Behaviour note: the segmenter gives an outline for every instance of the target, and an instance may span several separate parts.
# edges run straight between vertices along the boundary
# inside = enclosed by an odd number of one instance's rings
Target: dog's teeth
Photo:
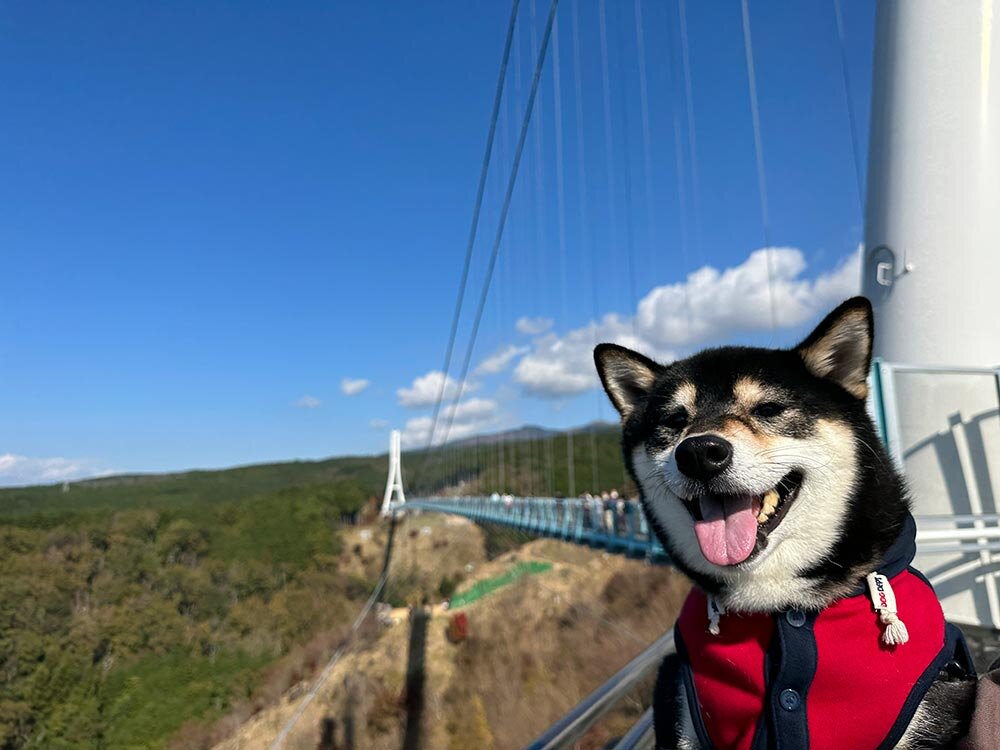
[[[779,497],[777,491],[772,489],[765,494],[762,501],[763,509],[773,512],[777,508]]]
[[[770,490],[762,497],[762,507],[757,517],[758,523],[765,523],[776,512],[779,499],[778,493],[774,490]]]

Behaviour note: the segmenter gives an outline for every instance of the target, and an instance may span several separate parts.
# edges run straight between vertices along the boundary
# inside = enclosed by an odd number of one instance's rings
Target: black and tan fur
[[[604,387],[622,418],[624,462],[639,489],[644,511],[673,562],[703,590],[717,597],[730,611],[779,612],[785,609],[819,610],[856,588],[865,574],[876,569],[901,530],[910,508],[904,483],[881,444],[866,408],[867,377],[872,355],[873,325],[870,303],[859,296],[839,305],[798,347],[782,350],[742,347],[712,348],[666,366],[622,347],[604,343],[595,349],[595,361]],[[694,540],[692,498],[701,493],[762,493],[787,481],[799,482],[775,515],[759,527],[756,544],[748,559],[738,565],[722,566],[708,562]],[[966,730],[975,683],[943,674],[924,701],[898,748],[947,747]],[[708,480],[694,480],[679,470],[675,449],[685,438],[702,435],[723,437],[733,448],[732,465]],[[664,747],[692,747],[679,725],[673,736],[660,732],[664,717],[658,716],[658,738]],[[658,692],[676,690],[669,659],[662,672]]]

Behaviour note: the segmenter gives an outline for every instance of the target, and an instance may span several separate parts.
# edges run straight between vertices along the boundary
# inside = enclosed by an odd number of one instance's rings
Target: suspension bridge
[[[522,322],[541,352],[515,373],[524,389],[573,398],[595,388],[588,352],[600,340],[613,339],[666,356],[697,348],[705,307],[721,301],[699,297],[711,273],[647,290],[667,273],[660,252],[669,243],[673,277],[706,264],[705,157],[706,125],[696,109],[697,55],[685,0],[654,8],[640,0],[618,4],[551,1],[547,6],[512,0],[456,297],[432,399],[421,402],[430,412],[391,437],[383,515],[394,528],[398,519],[438,514],[662,565],[671,562],[649,526],[618,458],[606,459],[616,431],[604,423],[603,394],[597,393],[593,425],[558,433],[480,435],[467,415],[488,405],[469,396],[482,379],[525,352],[511,345],[501,364],[474,364],[478,344],[494,316],[499,331],[510,324],[513,292],[526,289],[549,307],[537,310],[544,323]],[[1000,597],[996,581],[1000,548],[1000,430],[1000,317],[984,308],[990,280],[997,281],[1000,222],[995,215],[1000,152],[988,124],[1000,115],[988,78],[1000,55],[990,22],[970,5],[959,12],[926,2],[887,1],[877,6],[867,169],[849,30],[839,0],[821,4],[829,33],[845,132],[841,158],[854,207],[839,214],[842,224],[865,229],[855,238],[861,289],[876,305],[877,356],[870,375],[870,410],[892,459],[904,470],[916,498],[919,562],[939,589],[951,620],[990,629],[1000,628]],[[746,89],[741,133],[753,178],[762,274],[759,285],[739,286],[750,266],[732,271],[730,295],[753,296],[763,343],[774,343],[788,324],[784,302],[790,294],[821,298],[825,285],[797,286],[778,266],[789,261],[772,200],[776,185],[765,160],[769,118],[758,77],[761,50],[753,45],[760,20],[747,0],[726,11],[742,42],[739,71]],[[667,622],[666,631],[528,746],[533,749],[570,747],[654,669],[673,645]],[[648,710],[614,745],[621,750],[653,746]],[[583,311],[591,321],[559,337],[549,331],[554,319],[568,329]],[[607,315],[608,297],[635,312],[630,316]],[[377,600],[392,564],[391,535],[383,575],[371,601]],[[969,199],[964,203],[939,200],[942,189]],[[672,307],[664,320],[653,314],[661,302]],[[677,332],[659,337],[648,327],[658,325]]]
[[[669,564],[669,557],[651,530],[637,500],[619,497],[616,490],[614,497],[526,497],[496,492],[490,495],[448,495],[406,498],[402,482],[402,459],[400,433],[394,430],[390,436],[388,479],[381,509],[382,515],[387,517],[400,512],[437,512],[465,517],[477,523],[501,525],[533,536],[548,537],[662,564]],[[924,553],[971,553],[1000,551],[1000,513],[918,515],[917,542]],[[899,429],[900,420],[892,384],[896,372],[917,372],[940,375],[970,375],[991,378],[996,382],[998,404],[1000,408],[1000,368],[932,367],[894,364],[876,360],[871,374],[870,407],[882,439],[894,461],[904,467],[904,456]],[[479,473],[482,467],[474,467],[472,473]]]

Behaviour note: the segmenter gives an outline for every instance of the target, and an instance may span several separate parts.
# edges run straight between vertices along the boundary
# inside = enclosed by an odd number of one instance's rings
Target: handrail
[[[427,510],[462,515],[480,523],[496,523],[522,529],[532,534],[602,548],[609,552],[645,558],[651,562],[669,564],[668,556],[646,522],[645,515],[634,501],[624,502],[622,510],[613,512],[610,526],[601,505],[596,502],[590,505],[578,498],[507,497],[507,501],[474,495],[470,497],[417,498],[394,507],[398,510]],[[918,550],[927,553],[965,553],[1000,550],[1000,514],[973,514],[916,516]],[[967,524],[981,524],[972,528]]]
[[[870,393],[872,410],[880,436],[894,462],[901,471],[904,467],[904,458],[900,427],[895,375],[899,373],[908,374],[988,376],[995,381],[997,402],[1000,407],[1000,366],[974,366],[942,365],[896,362],[875,358],[872,363],[871,374],[872,387]]]
[[[583,736],[585,732],[618,703],[620,699],[636,686],[639,682],[657,668],[664,657],[675,650],[674,637],[672,629],[659,638],[547,730],[532,743],[526,746],[525,750],[561,750],[570,747]]]
[[[650,706],[639,719],[614,747],[614,750],[655,750],[655,737],[653,721],[653,710]]]
[[[603,548],[609,552],[635,557],[644,557],[651,562],[670,564],[667,555],[646,522],[645,515],[633,501],[625,502],[623,511],[614,513],[613,522],[609,527],[603,512],[596,504],[588,506],[581,499],[531,498],[509,498],[510,504],[487,497],[448,497],[444,498],[421,498],[396,506],[397,510],[430,510],[461,515],[481,523],[496,523],[523,529],[533,534]],[[1000,514],[976,514],[917,516],[917,544],[922,553],[966,553],[1000,550]],[[975,527],[957,527],[968,524],[983,524]],[[956,528],[940,528],[949,524]]]
[[[1000,538],[1000,527],[992,526],[979,528],[923,529],[917,532],[917,543],[947,541],[957,541]]]
[[[995,552],[1000,551],[1000,541],[972,541],[970,542],[964,542],[944,543],[921,545],[919,551],[923,554],[949,554],[960,553],[971,554],[983,552]]]
[[[882,361],[897,372],[926,374],[989,375],[993,376],[1000,372],[1000,367],[944,365],[922,364],[914,364]]]
[[[962,514],[948,515],[944,514],[932,515],[922,515],[914,517],[918,525],[945,524],[972,523],[977,522],[992,523],[996,523],[1000,522],[1000,514],[994,513],[984,513],[980,514]]]
[[[992,513],[982,514],[957,514],[953,516],[942,515],[917,517],[918,529],[916,539],[919,551],[925,554],[950,554],[959,553],[970,554],[1000,551],[1000,514]]]
[[[644,558],[654,563],[668,563],[668,556],[648,524],[645,514],[636,501],[620,499],[610,513],[599,498],[589,501],[579,498],[494,496],[417,497],[391,507],[397,510],[426,510],[463,516],[479,523],[498,524],[523,530],[537,536],[554,538],[603,549],[608,552],[636,558]]]

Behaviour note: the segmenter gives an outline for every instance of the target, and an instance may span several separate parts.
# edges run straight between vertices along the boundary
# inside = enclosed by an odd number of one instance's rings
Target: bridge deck
[[[407,509],[447,513],[463,516],[479,523],[497,524],[538,536],[552,538],[601,549],[634,558],[643,558],[658,564],[668,563],[669,559],[662,546],[651,532],[644,514],[636,502],[621,500],[611,509],[606,509],[600,500],[589,501],[576,498],[565,498],[496,496],[489,497],[412,498],[405,503]]]

